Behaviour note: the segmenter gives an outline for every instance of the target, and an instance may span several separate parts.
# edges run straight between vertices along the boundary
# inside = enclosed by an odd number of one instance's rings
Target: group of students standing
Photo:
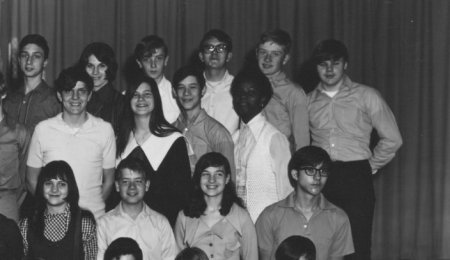
[[[45,39],[37,34],[26,35],[20,42],[18,58],[22,81],[7,90],[2,83],[0,119],[0,213],[18,221],[23,240],[23,254],[30,259],[66,259],[68,255],[78,259],[103,259],[109,244],[121,237],[130,237],[137,241],[145,259],[174,259],[180,249],[198,247],[211,259],[275,259],[277,248],[288,237],[299,235],[309,238],[314,244],[318,259],[370,259],[370,246],[374,201],[372,175],[392,159],[402,142],[393,114],[379,93],[372,88],[351,81],[345,72],[348,65],[348,52],[344,44],[336,40],[324,40],[317,45],[311,58],[320,79],[316,89],[307,95],[300,86],[289,80],[283,69],[290,58],[291,39],[288,33],[279,29],[263,33],[256,48],[256,65],[243,68],[234,78],[227,70],[233,47],[230,36],[218,29],[207,31],[199,45],[198,56],[202,66],[187,65],[176,71],[171,82],[166,79],[164,72],[169,60],[169,52],[164,40],[155,35],[146,36],[135,46],[133,67],[127,77],[127,87],[123,94],[112,85],[118,68],[113,49],[103,42],[87,44],[75,66],[62,70],[51,89],[41,77],[48,61],[49,48]],[[369,148],[372,129],[377,131],[379,140],[373,151]],[[19,221],[19,208],[21,204],[24,209]]]

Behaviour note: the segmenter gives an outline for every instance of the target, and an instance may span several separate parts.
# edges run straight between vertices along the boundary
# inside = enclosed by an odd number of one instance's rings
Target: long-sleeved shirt
[[[55,91],[47,85],[46,81],[42,81],[35,89],[24,95],[24,87],[22,87],[16,91],[9,93],[4,101],[4,109],[8,119],[8,122],[12,124],[17,122],[22,124],[32,133],[36,125],[40,122],[44,120],[57,115],[61,110],[61,105],[57,99]]]
[[[163,111],[164,116],[166,120],[170,123],[173,123],[177,118],[180,112],[179,108],[172,94],[172,85],[170,81],[165,78],[165,75],[161,80],[158,85],[158,89],[160,93]]]
[[[202,106],[209,115],[218,121],[229,131],[231,135],[237,130],[239,122],[239,118],[233,108],[232,101],[232,97],[230,91],[231,84],[234,78],[227,70],[222,80],[216,82],[208,81],[205,76],[206,92],[201,101]]]
[[[257,260],[258,258],[256,233],[254,225],[247,211],[235,204],[231,208],[229,213],[210,228],[201,218],[194,218],[188,217],[181,211],[178,216],[174,231],[177,244],[180,249],[188,247],[197,247],[203,250],[207,255],[209,259],[226,260],[237,260],[241,259],[250,260]]]
[[[312,135],[312,145],[321,147],[327,151],[333,160],[348,161],[368,159],[371,166],[374,171],[378,170],[388,163],[395,155],[396,152],[402,144],[402,140],[394,115],[378,91],[372,88],[358,83],[352,82],[348,76],[345,76],[343,83],[335,96],[331,97],[324,93],[324,88],[319,84],[317,88],[308,95],[308,105],[311,135]],[[372,153],[369,146],[372,129],[376,129],[380,139]]]
[[[143,259],[148,260],[156,259],[165,260],[173,260],[178,252],[172,229],[167,219],[161,214],[153,210],[145,204],[142,210],[137,217],[133,219],[123,211],[122,202],[112,210],[107,213],[98,220],[97,236],[98,238],[98,248],[99,250],[97,259],[102,260],[108,245],[116,239],[122,237],[129,237],[135,240],[139,245],[143,254]]]
[[[264,113],[268,121],[287,137],[291,144],[291,149],[293,148],[297,150],[310,144],[309,124],[308,119],[307,98],[303,89],[298,85],[289,80],[284,72],[281,72],[269,78],[273,91],[273,95],[266,107],[264,109]]]
[[[223,154],[228,159],[232,173],[232,180],[235,181],[234,152],[234,144],[231,136],[224,126],[210,116],[202,109],[195,119],[191,122],[187,123],[187,121],[181,113],[178,118],[174,123],[175,127],[180,130],[188,141],[193,150],[194,154],[190,156],[191,170],[193,170],[198,159],[207,152],[218,152]]]

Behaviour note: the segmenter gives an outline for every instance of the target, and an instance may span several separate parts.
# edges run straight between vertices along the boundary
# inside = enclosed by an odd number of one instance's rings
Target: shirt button
[[[331,144],[331,147],[335,147],[335,144]]]
[[[211,253],[210,258],[214,258],[214,255],[212,254]]]
[[[209,246],[212,247],[213,245],[213,243],[210,243]]]
[[[302,226],[305,228],[307,228],[307,225]]]

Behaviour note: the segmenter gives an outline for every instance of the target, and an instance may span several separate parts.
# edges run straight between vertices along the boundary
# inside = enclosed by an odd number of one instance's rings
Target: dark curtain
[[[52,83],[60,70],[76,62],[84,46],[93,41],[104,41],[115,49],[119,61],[123,64],[132,52],[139,39],[148,34],[158,34],[166,40],[169,46],[170,58],[167,74],[169,80],[174,70],[188,61],[205,31],[212,28],[221,28],[232,36],[234,47],[230,70],[235,74],[243,64],[245,55],[252,52],[260,33],[268,29],[279,27],[288,31],[293,39],[292,59],[287,69],[291,76],[302,83],[307,90],[311,89],[311,73],[304,73],[302,67],[317,42],[326,38],[336,38],[346,43],[350,52],[349,73],[352,79],[377,88],[383,95],[395,114],[404,139],[404,144],[393,161],[374,177],[377,197],[373,239],[373,259],[450,259],[450,180],[448,176],[450,164],[450,127],[449,112],[450,50],[450,1],[444,0],[214,0],[2,0],[0,7],[0,69],[11,77],[16,70],[14,56],[19,38],[29,33],[40,33],[48,39],[51,51],[45,78]],[[116,86],[125,90],[123,76],[116,79]]]

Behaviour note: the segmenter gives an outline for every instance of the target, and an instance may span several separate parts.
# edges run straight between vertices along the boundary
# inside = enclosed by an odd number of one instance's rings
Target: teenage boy
[[[209,115],[218,121],[232,134],[238,129],[239,119],[233,108],[232,99],[230,92],[230,87],[234,77],[227,71],[227,65],[232,57],[232,41],[230,36],[221,30],[213,29],[206,33],[200,43],[198,55],[201,61],[204,65],[204,75],[206,82],[206,92],[202,99],[203,107],[208,114]]]
[[[354,252],[351,230],[349,220],[345,212],[328,201],[321,192],[327,181],[331,160],[326,151],[318,147],[306,146],[294,153],[288,165],[289,180],[295,190],[288,197],[267,207],[261,214],[256,223],[260,260],[274,260],[277,247],[285,238],[295,235],[303,236],[312,240],[317,250],[317,260],[336,260]]]
[[[129,237],[135,240],[139,245],[143,254],[143,259],[149,260],[153,259],[170,260],[174,259],[178,251],[172,229],[167,219],[161,214],[151,209],[143,200],[145,194],[149,189],[151,184],[149,179],[147,178],[143,162],[136,158],[127,158],[119,163],[116,172],[115,187],[121,198],[120,203],[113,209],[98,220],[97,234],[99,254],[98,255],[98,260],[103,260],[103,256],[109,244],[119,237]]]
[[[266,32],[262,34],[256,51],[258,66],[261,71],[270,81],[274,93],[270,101],[264,110],[267,120],[279,130],[288,137],[291,147],[291,151],[295,151],[302,147],[310,144],[309,124],[308,120],[307,99],[304,91],[299,85],[292,82],[287,76],[284,71],[284,67],[290,59],[290,51],[292,43],[290,35],[286,31],[279,29]]]
[[[80,206],[91,211],[97,219],[104,214],[105,200],[111,191],[114,180],[114,171],[116,150],[114,133],[110,124],[99,118],[93,116],[85,110],[92,93],[93,85],[92,79],[82,68],[74,67],[62,71],[55,83],[58,98],[63,105],[63,112],[52,118],[43,121],[37,125],[30,144],[27,163],[27,185],[30,192],[34,194],[38,176],[42,167],[53,160],[63,160],[69,163],[74,172],[80,195]]]
[[[2,103],[6,96],[6,88],[2,73],[0,73],[0,213],[13,220],[18,222],[19,212],[19,199],[24,187],[25,170],[22,162],[25,160],[27,147],[29,140],[29,135],[25,127],[19,123],[11,124],[7,119],[2,109]]]
[[[353,259],[370,259],[371,236],[372,224],[375,202],[372,174],[388,163],[395,155],[402,143],[402,139],[393,114],[379,92],[372,88],[352,81],[346,74],[348,63],[348,52],[346,47],[342,42],[331,39],[320,42],[314,49],[312,58],[320,78],[320,84],[308,95],[308,103],[312,144],[321,147],[326,150],[334,161],[338,161],[324,191],[325,196],[332,202],[344,209],[350,218],[355,246],[355,255]],[[370,148],[370,139],[373,128],[378,132],[379,140],[372,152]]]
[[[168,48],[163,39],[155,35],[150,35],[143,38],[135,47],[134,54],[135,59],[140,69],[148,76],[154,79],[158,85],[158,87],[162,102],[164,117],[169,123],[173,123],[177,118],[180,112],[175,99],[172,94],[172,87],[170,82],[166,78],[164,74],[169,58]]]
[[[55,93],[53,89],[49,87],[43,79],[44,70],[48,63],[49,49],[46,39],[42,36],[37,34],[29,34],[22,39],[19,44],[19,48],[18,61],[21,72],[21,79],[20,86],[9,94],[4,103],[4,109],[9,122],[14,123],[18,122],[24,125],[31,133],[39,122],[56,115],[61,111],[61,105],[58,101]]]
[[[181,110],[180,115],[173,125],[181,131],[188,141],[194,153],[190,157],[191,169],[193,173],[197,160],[204,154],[210,152],[218,152],[224,155],[230,163],[232,180],[235,181],[234,152],[234,144],[231,136],[225,127],[207,114],[201,106],[201,99],[205,92],[205,81],[201,72],[193,67],[182,67],[174,74],[173,81],[173,91]]]

